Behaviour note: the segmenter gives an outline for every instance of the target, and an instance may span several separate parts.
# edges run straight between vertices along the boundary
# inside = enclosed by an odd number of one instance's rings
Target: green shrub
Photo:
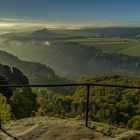
[[[135,129],[140,130],[140,115],[139,115],[132,117],[132,119],[128,122],[128,126],[131,128]]]
[[[6,98],[6,97],[1,94],[0,95],[0,118],[2,123],[5,123],[11,120],[11,116],[12,116],[11,112],[11,108],[9,104],[7,103]]]
[[[37,110],[37,112],[35,112],[35,115],[38,116],[44,116],[46,113],[46,109],[41,107],[40,106]]]
[[[37,108],[36,101],[36,95],[32,92],[30,88],[18,88],[20,89],[16,89],[13,94],[14,95],[10,98],[10,102],[12,109],[12,110],[16,118],[18,119],[32,116],[33,114],[33,112],[35,112]]]

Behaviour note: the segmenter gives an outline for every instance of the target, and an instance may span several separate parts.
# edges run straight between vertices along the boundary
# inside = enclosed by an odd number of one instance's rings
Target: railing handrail
[[[73,84],[69,83],[71,84],[22,84],[8,85],[0,85],[0,88],[5,87],[12,87],[10,88],[14,87],[12,88],[16,87],[14,88],[18,87],[16,88],[21,87],[19,88],[24,87],[60,87],[63,86],[61,87],[66,86],[88,86],[86,85],[95,86],[112,87],[124,88],[133,89],[140,89],[140,86],[132,86],[122,85],[108,84],[104,84],[100,83],[102,84],[98,83],[77,83]]]
[[[72,86],[85,86],[87,89],[87,94],[86,109],[86,125],[88,128],[88,121],[89,107],[89,103],[90,87],[93,86],[112,87],[120,88],[135,89],[140,89],[140,86],[135,86],[119,85],[111,84],[95,83],[73,83],[75,84],[71,83],[67,83],[69,84],[23,84],[7,85],[0,85],[0,88],[20,88],[24,87],[22,88],[27,87],[36,87],[40,88],[39,87],[43,88],[44,86],[44,88],[47,87],[57,87]],[[1,119],[0,121],[0,130],[1,128]]]

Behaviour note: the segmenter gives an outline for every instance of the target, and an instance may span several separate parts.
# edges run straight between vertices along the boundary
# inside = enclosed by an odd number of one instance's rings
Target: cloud
[[[55,29],[59,28],[70,29],[78,29],[88,26],[86,25],[80,24],[76,24],[70,23],[72,24],[68,23],[70,24],[66,23],[51,23],[43,22],[39,22],[33,21],[35,22],[31,21],[24,21],[20,22],[22,21],[19,22],[18,20],[15,20],[13,23],[13,21],[8,19],[8,21],[5,20],[5,21],[0,20],[0,29],[12,29],[10,28],[15,29],[23,30],[26,29],[43,28],[45,27],[48,28]]]
[[[113,23],[109,21],[105,20],[102,20],[96,21],[92,23],[67,23],[51,22],[44,21],[32,20],[20,19],[4,18],[0,18],[0,30],[5,30],[3,29],[9,30],[7,29],[12,30],[16,30],[17,32],[17,30],[21,31],[28,30],[35,30],[39,28],[43,28],[58,29],[79,29],[89,27],[108,27],[113,26]]]
[[[15,26],[15,24],[11,23],[0,22],[0,27],[2,28],[6,28]]]
[[[10,18],[0,18],[0,21],[5,22],[21,22],[26,21],[24,19],[20,19]]]

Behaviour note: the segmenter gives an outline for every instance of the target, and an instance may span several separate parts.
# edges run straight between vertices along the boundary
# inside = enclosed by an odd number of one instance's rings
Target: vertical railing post
[[[87,95],[86,108],[86,127],[88,127],[88,123],[89,111],[89,100],[90,88],[90,84],[87,84]]]

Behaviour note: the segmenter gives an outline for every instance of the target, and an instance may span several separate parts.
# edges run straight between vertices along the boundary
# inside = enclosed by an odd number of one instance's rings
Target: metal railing
[[[0,85],[0,88],[23,88],[27,87],[34,88],[41,88],[45,87],[43,88],[52,87],[63,87],[67,86],[67,87],[71,86],[78,87],[76,86],[81,86],[86,87],[86,92],[87,90],[86,95],[87,93],[86,100],[86,118],[85,123],[86,127],[88,127],[89,113],[89,104],[90,92],[91,86],[106,87],[122,88],[129,89],[140,89],[140,86],[134,86],[118,85],[104,84],[90,83],[83,83],[79,84],[56,84],[52,85],[54,84],[37,85]],[[1,121],[0,120],[0,130],[2,126]]]

